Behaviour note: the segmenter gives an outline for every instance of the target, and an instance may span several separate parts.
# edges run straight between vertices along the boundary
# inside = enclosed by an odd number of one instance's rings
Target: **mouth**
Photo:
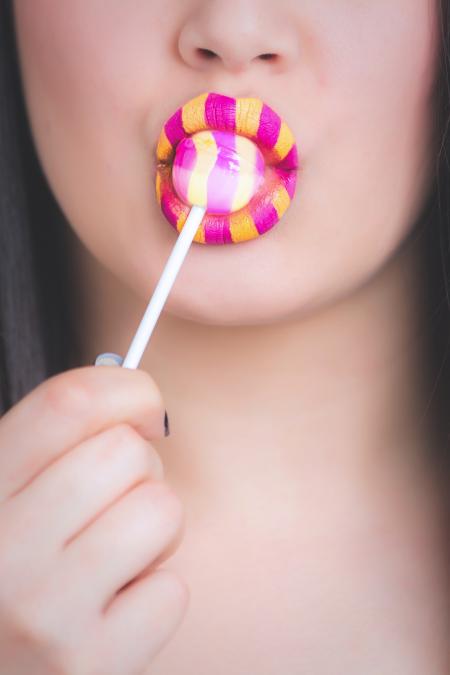
[[[211,245],[237,243],[259,237],[277,224],[289,206],[295,194],[299,163],[296,143],[293,134],[287,125],[275,111],[258,98],[233,98],[213,93],[205,93],[187,102],[174,113],[164,125],[157,146],[156,196],[164,216],[175,229],[180,232],[192,207],[182,201],[175,190],[172,178],[172,167],[177,145],[187,137],[202,131],[210,130],[233,132],[254,142],[261,152],[265,161],[264,178],[260,187],[246,206],[230,214],[220,214],[206,213],[194,239],[198,243]]]

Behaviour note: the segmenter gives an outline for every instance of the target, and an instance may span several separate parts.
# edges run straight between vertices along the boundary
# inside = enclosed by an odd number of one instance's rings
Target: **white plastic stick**
[[[206,211],[204,207],[193,206],[178,237],[151,298],[135,335],[123,362],[121,367],[132,368],[137,368],[151,336],[169,294],[195,235]]]

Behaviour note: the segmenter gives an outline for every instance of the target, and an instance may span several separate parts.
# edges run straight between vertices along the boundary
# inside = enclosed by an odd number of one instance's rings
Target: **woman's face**
[[[170,312],[198,321],[227,324],[264,323],[298,315],[338,298],[362,285],[391,257],[411,229],[428,189],[432,163],[432,94],[437,62],[437,0],[174,0],[75,0],[68,2],[18,0],[15,5],[19,52],[30,121],[40,160],[52,190],[74,231],[96,258],[147,303],[177,236],[162,214],[154,195],[155,148],[163,123],[184,103],[207,90],[234,97],[258,97],[278,112],[295,134],[301,163],[296,196],[281,221],[265,234],[245,243],[217,246],[193,243],[166,306]]]

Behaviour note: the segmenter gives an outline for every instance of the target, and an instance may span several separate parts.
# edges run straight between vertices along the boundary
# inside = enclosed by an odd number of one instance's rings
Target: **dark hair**
[[[41,381],[58,372],[80,365],[78,340],[73,315],[75,295],[69,250],[69,228],[42,171],[31,136],[23,94],[16,47],[13,14],[10,1],[0,0],[0,313],[0,412],[5,411]],[[449,286],[450,226],[449,124],[450,92],[449,56],[450,44],[447,1],[443,0],[441,9],[442,45],[435,90],[436,167],[431,193],[413,233],[423,239],[424,284],[427,292],[429,351],[431,380],[430,407],[435,415],[439,441],[436,445],[449,454],[450,382],[449,354],[450,344],[450,290]]]
[[[73,291],[71,283],[69,248],[69,229],[41,169],[30,131],[21,85],[15,38],[12,0],[0,0],[0,413],[5,411],[43,380],[52,375],[79,364],[77,355],[76,334],[72,324]]]

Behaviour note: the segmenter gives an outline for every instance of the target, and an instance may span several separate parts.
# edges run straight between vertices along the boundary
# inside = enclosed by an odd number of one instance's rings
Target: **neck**
[[[273,325],[242,327],[222,327],[190,322],[163,312],[140,365],[154,377],[165,399],[172,433],[160,448],[168,470],[177,481],[192,480],[197,471],[211,483],[225,481],[227,474],[235,480],[237,471],[245,476],[258,465],[258,473],[273,477],[274,470],[293,477],[313,463],[332,462],[350,466],[372,463],[375,469],[402,460],[411,468],[424,450],[428,431],[425,417],[427,382],[422,288],[418,244],[411,239],[376,276],[350,296],[309,315]],[[124,356],[149,299],[137,298],[93,259],[82,245],[75,246],[81,288],[82,326],[89,326],[89,333],[83,337],[85,363],[92,363],[99,352],[112,350]]]
[[[431,388],[427,370],[424,307],[422,291],[419,242],[408,243],[379,274],[350,297],[311,315],[268,326],[226,328],[189,322],[165,313],[159,321],[140,366],[150,373],[161,389],[170,418],[171,435],[155,446],[163,461],[167,481],[181,499],[189,515],[191,535],[184,548],[187,559],[181,564],[189,569],[189,545],[210,540],[218,548],[222,532],[228,546],[237,546],[245,539],[247,550],[267,550],[269,555],[289,556],[299,546],[316,567],[340,557],[336,574],[333,565],[323,573],[333,578],[356,574],[354,550],[371,562],[372,576],[385,584],[403,615],[421,617],[424,604],[434,621],[416,622],[417,648],[428,664],[446,652],[446,610],[442,602],[447,590],[442,511],[435,499],[435,484],[428,469],[430,444],[428,417],[424,416]],[[98,353],[111,350],[124,356],[149,299],[136,298],[80,248],[77,252],[80,273],[82,308],[80,325],[91,329],[85,336],[85,364],[92,363]],[[399,569],[408,576],[414,592],[402,592],[398,580]],[[378,592],[373,580],[364,591],[368,599]]]

